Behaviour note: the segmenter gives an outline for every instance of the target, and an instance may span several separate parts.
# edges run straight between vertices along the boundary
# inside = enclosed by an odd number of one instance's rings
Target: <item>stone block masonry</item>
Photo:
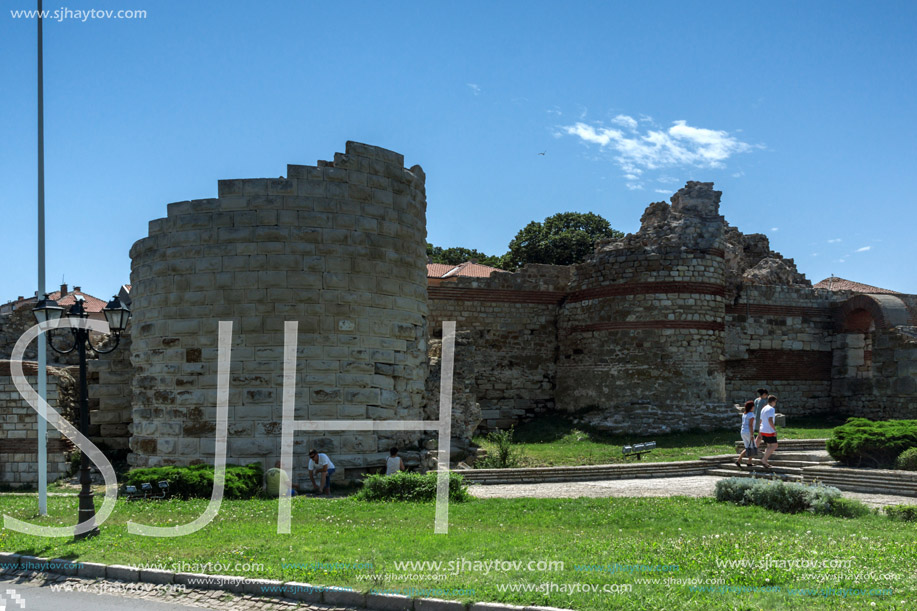
[[[0,360],[0,484],[16,487],[35,487],[38,483],[38,446],[37,413],[18,392],[11,377],[10,360]],[[47,367],[47,401],[72,422],[77,402],[76,383],[65,368]],[[69,471],[68,454],[74,445],[53,427],[48,427],[47,447],[48,451],[48,481],[52,482],[67,475]],[[37,389],[37,365],[33,362],[23,362],[27,382]]]
[[[234,321],[230,395],[229,462],[271,464],[279,457],[284,321],[299,321],[296,419],[420,419],[426,375],[427,308],[425,258],[425,175],[419,165],[405,170],[402,155],[380,148],[348,141],[345,152],[315,166],[289,165],[286,178],[219,181],[219,198],[169,204],[167,217],[150,222],[149,235],[131,248],[133,319],[132,328],[133,414],[130,461],[135,467],[212,461],[216,398],[217,322]],[[331,432],[313,435],[296,434],[296,473],[304,475],[307,445],[332,454],[339,471],[379,465],[397,436],[404,444],[422,433],[358,434]]]

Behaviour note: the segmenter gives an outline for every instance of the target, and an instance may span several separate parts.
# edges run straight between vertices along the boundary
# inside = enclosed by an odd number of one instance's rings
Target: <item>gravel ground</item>
[[[474,485],[469,487],[470,494],[480,498],[519,498],[523,497],[540,498],[617,497],[657,497],[680,496],[704,497],[713,495],[715,484],[721,478],[716,476],[689,476],[683,477],[636,479],[624,479],[596,481],[556,483],[493,485]],[[905,504],[917,504],[917,497],[911,497],[853,492],[844,491],[843,496],[859,500],[870,506],[876,507]]]

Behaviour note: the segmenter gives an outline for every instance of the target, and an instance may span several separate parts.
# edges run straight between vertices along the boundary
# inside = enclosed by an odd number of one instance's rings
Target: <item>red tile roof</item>
[[[817,289],[825,289],[835,291],[851,291],[859,293],[874,294],[900,294],[899,292],[857,282],[833,276],[820,281],[813,287]]]
[[[497,268],[468,261],[457,265],[430,263],[427,264],[427,278],[436,278],[469,277],[487,278],[496,273],[509,273],[504,270]]]
[[[84,308],[87,313],[94,313],[101,312],[108,303],[80,290],[73,289],[73,291],[69,291],[62,296],[60,290],[48,293],[49,298],[55,300],[61,307],[68,308],[74,304],[78,296],[84,300]],[[30,303],[35,303],[36,299],[34,296],[20,299],[9,303],[16,305],[14,309],[18,309]]]
[[[447,264],[433,263],[427,263],[427,278],[440,278],[447,273],[457,266]]]

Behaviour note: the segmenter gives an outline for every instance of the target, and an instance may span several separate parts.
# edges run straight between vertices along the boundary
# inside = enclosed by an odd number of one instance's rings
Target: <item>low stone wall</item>
[[[10,360],[0,360],[0,484],[13,487],[34,486],[38,481],[38,415],[17,390],[11,377]],[[73,416],[76,404],[76,382],[65,369],[47,367],[47,399],[49,404],[66,416]],[[69,466],[67,456],[73,445],[58,430],[48,426],[47,444],[48,456],[48,481],[52,482],[68,474]],[[27,382],[37,389],[37,364],[33,362],[23,362]]]

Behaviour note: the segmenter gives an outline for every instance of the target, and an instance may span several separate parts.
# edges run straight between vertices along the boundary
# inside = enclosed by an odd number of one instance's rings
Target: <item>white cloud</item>
[[[629,116],[625,115],[617,115],[611,122],[621,126],[622,126],[632,131],[636,130],[638,123],[635,119]]]
[[[840,238],[833,238],[835,239],[830,239],[826,241],[829,243],[839,243],[843,240]]]
[[[734,178],[739,178],[745,176],[745,172],[743,171],[738,171],[740,172],[736,172],[731,175]]]
[[[667,195],[671,193],[671,190],[663,189],[654,189],[654,190],[656,193],[665,194]]]
[[[820,254],[818,253],[814,252],[810,254],[812,255],[810,256],[815,257],[816,257]]]
[[[779,227],[773,227],[769,230],[772,232],[776,232],[779,231]]]
[[[628,133],[616,128],[590,125],[582,122],[560,128],[567,134],[576,136],[585,142],[597,145],[602,149],[613,151],[616,164],[628,175],[640,176],[646,171],[685,166],[704,168],[722,168],[725,161],[734,155],[752,150],[752,145],[739,140],[725,131],[693,127],[683,120],[676,121],[667,130],[648,128],[642,134],[638,128],[639,123],[627,115],[618,115],[612,122],[625,128]]]
[[[871,250],[871,246],[865,246],[863,247],[859,248],[854,252],[865,252]]]
[[[466,83],[466,84],[472,91],[475,96],[479,95],[481,93],[481,89],[477,84],[473,83]]]

